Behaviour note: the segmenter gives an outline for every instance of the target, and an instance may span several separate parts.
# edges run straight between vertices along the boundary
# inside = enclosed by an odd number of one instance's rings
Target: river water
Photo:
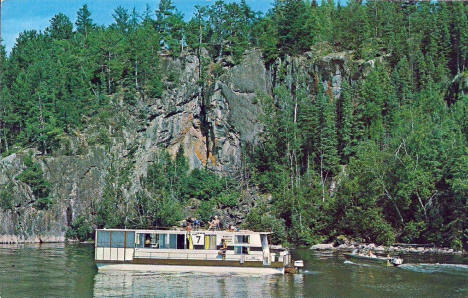
[[[94,247],[90,245],[43,244],[14,246],[8,245],[0,245],[0,297],[139,297],[143,296],[156,297],[257,297],[429,297],[468,297],[468,258],[457,256],[448,257],[404,255],[406,264],[399,268],[360,264],[345,261],[342,255],[330,253],[319,253],[304,249],[294,251],[295,258],[305,260],[305,270],[302,274],[265,276],[247,275],[184,273],[119,272],[98,273],[93,262]]]

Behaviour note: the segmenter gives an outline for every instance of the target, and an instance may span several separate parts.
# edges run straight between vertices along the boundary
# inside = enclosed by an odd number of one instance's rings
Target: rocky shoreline
[[[0,235],[0,244],[16,244],[37,243],[61,243],[65,242],[65,238],[64,235],[60,236],[53,236],[55,235],[44,236],[26,237],[15,235],[10,235],[6,234],[8,235]]]
[[[339,243],[329,243],[317,244],[310,247],[311,250],[322,251],[344,251],[349,252],[355,249],[364,250],[369,250],[375,253],[407,253],[426,254],[459,255],[468,254],[468,252],[449,248],[439,247],[429,247],[426,245],[409,245],[405,244],[401,245],[384,246],[380,245],[354,242],[350,242],[338,244]],[[80,241],[66,240],[64,236],[51,236],[26,238],[15,235],[0,235],[0,244],[15,244],[38,243],[55,243],[74,242],[78,243]],[[84,241],[87,243],[95,243],[92,241]]]
[[[364,243],[349,242],[351,243],[344,243],[340,244],[334,243],[319,244],[311,246],[310,249],[312,250],[325,251],[323,250],[346,251],[351,251],[355,249],[368,250],[372,251],[376,253],[407,253],[430,254],[437,254],[456,255],[460,255],[468,253],[464,251],[458,251],[450,248],[436,247],[428,247],[425,245],[396,245],[388,246],[376,245],[372,243],[368,244]]]

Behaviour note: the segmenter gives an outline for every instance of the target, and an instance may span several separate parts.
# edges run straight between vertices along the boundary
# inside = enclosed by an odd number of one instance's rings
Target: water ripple
[[[399,266],[399,268],[415,272],[426,273],[431,274],[435,273],[439,273],[457,275],[468,276],[468,265],[462,264],[435,264],[422,263],[418,264],[404,264]]]

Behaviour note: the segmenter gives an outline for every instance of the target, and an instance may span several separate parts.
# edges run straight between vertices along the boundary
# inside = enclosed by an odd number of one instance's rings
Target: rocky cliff
[[[50,184],[53,204],[46,210],[39,210],[32,204],[34,196],[30,186],[16,178],[25,168],[23,158],[28,152],[20,152],[0,159],[0,188],[6,189],[13,198],[14,210],[0,210],[0,243],[63,241],[66,229],[78,215],[91,213],[92,205],[99,203],[110,167],[125,179],[111,186],[121,189],[126,200],[131,200],[135,193],[141,189],[140,180],[146,173],[147,166],[156,158],[159,150],[167,150],[173,157],[182,146],[191,168],[205,167],[222,175],[236,176],[241,165],[242,148],[247,144],[255,145],[261,135],[262,127],[259,120],[262,111],[257,96],[271,96],[275,84],[282,81],[290,86],[300,84],[310,86],[318,78],[331,87],[336,99],[340,96],[342,82],[345,78],[355,80],[364,73],[366,69],[373,66],[373,62],[353,61],[351,52],[325,53],[311,52],[299,57],[288,57],[266,67],[260,52],[254,50],[246,54],[240,64],[234,66],[228,59],[207,65],[204,69],[207,75],[201,92],[198,75],[200,66],[197,56],[186,53],[175,59],[168,57],[162,57],[162,68],[164,75],[165,91],[160,99],[137,98],[136,103],[130,105],[118,93],[113,97],[114,111],[110,121],[92,123],[85,129],[67,137],[66,145],[53,156],[40,156],[33,149],[34,160],[40,164],[45,178]],[[237,216],[245,216],[245,212],[236,212]],[[248,204],[256,204],[252,199]],[[203,111],[206,117],[201,117]]]

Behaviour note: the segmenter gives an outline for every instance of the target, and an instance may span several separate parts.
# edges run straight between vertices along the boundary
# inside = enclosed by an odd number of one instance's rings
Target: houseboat
[[[106,229],[97,229],[95,236],[95,259],[97,267],[100,271],[105,270],[138,270],[166,272],[195,272],[246,273],[283,274],[286,268],[295,268],[289,252],[286,248],[270,246],[268,242],[270,232],[256,232],[247,230],[233,231],[223,231],[201,230],[192,231],[174,229],[170,230],[161,229],[153,230]]]

